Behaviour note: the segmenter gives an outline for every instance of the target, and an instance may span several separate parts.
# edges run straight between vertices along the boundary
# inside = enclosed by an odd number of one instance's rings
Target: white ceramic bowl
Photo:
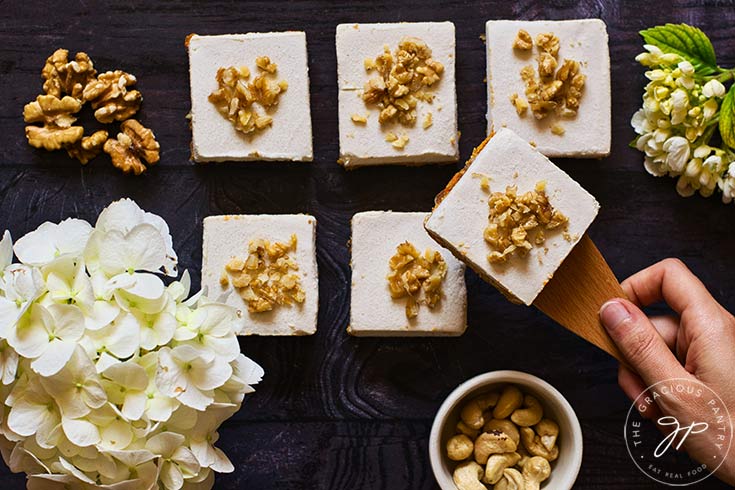
[[[455,426],[459,419],[459,411],[464,401],[507,384],[515,384],[523,391],[538,397],[544,408],[545,416],[557,422],[560,428],[559,443],[559,457],[552,465],[551,477],[541,485],[541,489],[566,490],[571,489],[576,479],[581,466],[583,451],[582,431],[577,417],[571,406],[558,390],[538,377],[522,372],[505,370],[491,372],[476,376],[457,387],[442,404],[435,417],[430,436],[429,445],[431,466],[436,479],[442,490],[456,490],[452,477],[452,472],[457,463],[450,460],[446,455],[446,441],[455,434]]]

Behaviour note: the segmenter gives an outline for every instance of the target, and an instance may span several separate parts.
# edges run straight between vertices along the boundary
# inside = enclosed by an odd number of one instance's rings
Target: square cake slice
[[[312,215],[236,215],[210,216],[203,220],[203,258],[201,284],[210,299],[224,302],[236,308],[241,319],[240,335],[282,336],[287,335],[310,335],[316,332],[318,307],[318,277],[315,242],[316,220]]]
[[[539,21],[491,20],[486,23],[488,111],[488,134],[503,128],[511,129],[524,139],[535,145],[541,153],[549,157],[600,158],[609,155],[611,144],[611,91],[608,37],[605,23],[599,19]]]
[[[352,258],[351,309],[349,333],[355,336],[459,336],[466,330],[466,309],[467,303],[463,264],[452,256],[450,252],[438,246],[424,230],[423,223],[429,213],[417,212],[395,212],[371,211],[354,214],[352,221]]]
[[[511,130],[502,129],[477,149],[467,167],[457,175],[437,198],[437,205],[425,223],[425,228],[432,237],[472,268],[485,280],[493,284],[512,301],[531,304],[585,232],[598,213],[598,202],[574,180]]]
[[[187,40],[190,68],[191,97],[192,157],[195,162],[226,161],[313,161],[307,49],[305,32],[271,32],[205,36],[191,35]],[[238,71],[223,77],[233,90],[223,89],[217,103],[210,100],[210,95],[222,87],[217,78],[219,69],[233,67]],[[233,100],[232,93],[237,93],[241,100],[255,101],[229,104]],[[272,94],[263,97],[264,91]],[[249,99],[242,92],[247,90]]]
[[[371,165],[395,164],[410,165],[457,162],[458,156],[458,140],[455,80],[455,28],[452,22],[423,22],[413,23],[342,24],[336,28],[336,47],[338,67],[338,89],[340,162],[347,168]]]

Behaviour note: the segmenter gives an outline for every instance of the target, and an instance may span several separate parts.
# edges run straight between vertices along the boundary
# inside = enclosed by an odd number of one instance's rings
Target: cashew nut
[[[491,419],[486,421],[483,427],[483,431],[490,432],[495,430],[499,430],[503,432],[516,442],[517,446],[520,442],[520,435],[519,431],[517,427],[514,423],[509,420],[505,419],[501,420],[497,419]]]
[[[500,431],[494,431],[481,434],[475,442],[474,449],[475,460],[482,465],[486,464],[490,455],[502,453],[515,452],[517,448],[517,444],[508,436],[504,433]]]
[[[541,420],[543,416],[543,408],[538,399],[531,395],[526,395],[524,398],[522,408],[516,409],[511,416],[511,420],[516,424],[523,427],[529,427],[538,424]]]
[[[484,476],[482,480],[484,483],[493,484],[497,483],[503,476],[503,471],[507,468],[514,466],[519,461],[521,456],[518,453],[514,452],[512,453],[494,454],[489,457],[486,467]]]
[[[447,454],[450,459],[456,461],[461,461],[466,459],[472,455],[474,447],[472,440],[467,436],[461,433],[460,435],[456,435],[449,439],[447,443]]]
[[[496,392],[489,393],[478,396],[466,403],[462,409],[460,415],[461,420],[468,426],[473,429],[479,429],[483,426],[485,419],[483,412],[489,408],[495,406],[498,400],[499,396]]]
[[[535,425],[534,430],[539,437],[541,443],[547,450],[551,451],[556,443],[559,432],[559,427],[556,422],[549,419],[542,419],[539,423]]]
[[[494,486],[494,490],[524,490],[524,480],[522,474],[517,470],[512,468],[508,468],[503,471],[503,476],[501,480]]]
[[[475,398],[475,402],[483,411],[495,406],[499,399],[499,394],[496,392],[491,392],[479,396]]]
[[[539,456],[549,461],[557,460],[559,451],[557,446],[555,446],[550,450],[545,447],[541,442],[540,437],[535,433],[533,429],[524,426],[521,430],[521,440],[524,446],[531,456]]]
[[[508,417],[523,404],[523,395],[519,389],[513,385],[509,385],[502,392],[497,403],[494,408],[493,413],[493,417],[497,419],[504,419]]]
[[[473,429],[479,429],[483,426],[484,422],[483,410],[472,400],[463,407],[460,413],[461,420],[469,427]]]
[[[540,483],[549,478],[551,471],[550,463],[544,458],[536,456],[529,459],[529,461],[524,465],[522,474],[524,483],[524,490],[539,490],[540,486]]]
[[[453,480],[458,490],[487,490],[485,486],[479,481],[483,476],[483,469],[480,465],[473,461],[468,461],[457,466],[453,473]]]
[[[479,429],[474,429],[470,427],[461,420],[457,423],[456,429],[458,433],[463,434],[474,440],[479,434]]]

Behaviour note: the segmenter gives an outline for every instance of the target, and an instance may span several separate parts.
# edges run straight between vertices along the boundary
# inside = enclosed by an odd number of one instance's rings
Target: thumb
[[[601,322],[632,368],[636,370],[647,386],[666,379],[675,378],[690,378],[691,376],[683,367],[668,347],[655,327],[644,313],[636,306],[626,299],[615,299],[605,303],[601,308],[599,313]]]

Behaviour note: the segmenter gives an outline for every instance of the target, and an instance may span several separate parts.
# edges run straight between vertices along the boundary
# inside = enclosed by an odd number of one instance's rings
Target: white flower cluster
[[[696,74],[693,65],[676,54],[664,53],[656,46],[645,45],[646,52],[635,57],[641,64],[653,68],[644,74],[650,81],[645,88],[642,107],[633,115],[631,123],[638,136],[635,142],[636,148],[645,154],[645,169],[654,176],[667,175],[678,178],[677,189],[680,195],[687,197],[697,192],[706,197],[711,195],[718,186],[723,193],[723,201],[729,203],[733,197],[735,167],[731,165],[735,157],[730,152],[707,145],[718,123],[718,110],[726,92],[724,85],[714,77],[701,85],[702,80]],[[727,173],[728,165],[732,170]]]
[[[188,274],[166,286],[157,273],[175,277],[177,260],[167,225],[161,217],[144,212],[131,200],[120,200],[102,211],[94,228],[83,220],[68,219],[58,224],[45,223],[13,244],[7,230],[0,242],[0,399],[0,451],[11,471],[28,473],[28,489],[106,489],[125,490],[213,488],[214,472],[230,472],[234,468],[224,453],[214,446],[219,425],[238,410],[244,397],[263,376],[262,368],[241,354],[235,332],[237,316],[233,308],[209,301],[200,293],[188,299],[190,283]],[[13,264],[13,251],[19,262]]]

